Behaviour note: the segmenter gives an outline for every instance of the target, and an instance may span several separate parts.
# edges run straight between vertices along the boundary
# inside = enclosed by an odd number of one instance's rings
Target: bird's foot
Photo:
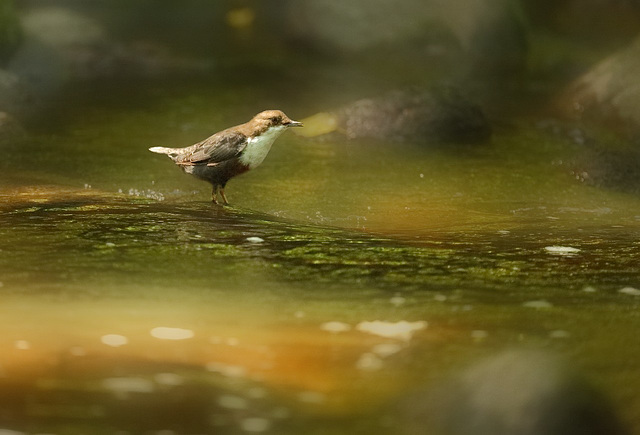
[[[229,205],[229,203],[225,195],[223,188],[219,186],[214,186],[212,192],[212,203],[216,205]],[[218,201],[218,197],[220,198],[222,202],[221,203]]]
[[[227,199],[223,189],[221,188],[220,187],[219,192],[220,196],[223,202],[223,205],[229,205],[229,203]]]

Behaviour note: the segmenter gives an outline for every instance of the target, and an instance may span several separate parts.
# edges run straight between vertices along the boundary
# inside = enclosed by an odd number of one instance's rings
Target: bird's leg
[[[216,196],[217,198],[218,185],[215,185],[214,183],[212,190],[212,203],[214,204],[218,204],[217,200]]]
[[[229,205],[229,203],[224,192],[224,191],[223,187],[220,187],[219,192],[220,196],[222,199],[224,205]]]

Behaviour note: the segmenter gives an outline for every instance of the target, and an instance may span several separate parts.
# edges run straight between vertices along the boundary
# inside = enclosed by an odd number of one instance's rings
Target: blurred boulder
[[[69,78],[85,76],[90,73],[108,67],[110,61],[108,39],[100,24],[86,16],[61,7],[51,6],[27,9],[21,17],[25,35],[24,43],[11,61],[9,68],[29,83],[41,94],[47,95],[57,91]]]
[[[5,65],[17,48],[22,38],[22,32],[18,16],[12,0],[2,0],[0,3],[0,65]]]
[[[362,99],[346,105],[333,112],[320,114],[304,120],[305,128],[300,131],[301,135],[315,136],[314,131],[322,134],[337,132],[345,135],[350,139],[371,139],[383,141],[419,143],[461,143],[478,142],[488,139],[491,133],[490,125],[480,107],[470,102],[456,90],[450,87],[434,87],[427,90],[416,90],[394,91],[380,97]]]
[[[187,59],[180,56],[175,56],[162,46],[152,43],[135,42],[125,44],[114,39],[105,29],[101,22],[89,15],[70,8],[55,6],[40,6],[26,9],[21,17],[25,35],[24,42],[9,64],[9,68],[27,81],[40,94],[47,95],[55,93],[65,84],[74,80],[82,80],[120,76],[161,76],[171,74],[201,72],[210,68],[210,63]]]
[[[640,37],[631,46],[605,59],[571,84],[567,90],[559,97],[558,104],[563,112],[574,118],[589,121],[605,122],[610,126],[637,134],[640,132]]]
[[[521,69],[524,65],[527,50],[526,31],[517,3],[509,0],[479,0],[472,2],[465,0],[407,0],[400,2],[392,0],[298,0],[289,2],[287,28],[289,35],[308,46],[329,55],[351,56],[369,52],[406,52],[408,60],[419,61],[431,57],[445,57],[454,58],[455,72],[466,74],[510,72]]]
[[[440,387],[408,398],[402,404],[404,418],[397,426],[405,429],[401,433],[408,435],[428,434],[451,435],[621,435],[627,433],[614,414],[610,405],[602,394],[576,373],[574,369],[554,357],[541,352],[533,351],[514,350],[498,354],[473,366]]]

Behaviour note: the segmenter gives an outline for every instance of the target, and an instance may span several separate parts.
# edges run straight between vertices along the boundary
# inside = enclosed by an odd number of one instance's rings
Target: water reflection
[[[617,389],[632,384],[633,373],[601,369],[634,360],[634,347],[611,349],[611,332],[623,339],[636,328],[636,317],[610,315],[637,305],[634,283],[639,275],[635,226],[591,227],[587,236],[583,230],[547,230],[544,210],[534,226],[528,214],[527,225],[504,230],[435,231],[415,237],[391,237],[299,222],[241,208],[215,208],[204,202],[149,200],[96,191],[38,188],[7,196],[0,222],[2,256],[0,266],[4,294],[0,327],[3,331],[2,388],[8,428],[61,431],[65,421],[94,433],[109,433],[107,426],[133,431],[170,429],[178,433],[251,431],[273,433],[294,433],[313,422],[336,433],[352,433],[353,427],[365,425],[372,433],[386,433],[385,421],[373,411],[418,382],[430,383],[439,378],[452,362],[457,365],[507,344],[522,343],[578,354],[585,366]]]

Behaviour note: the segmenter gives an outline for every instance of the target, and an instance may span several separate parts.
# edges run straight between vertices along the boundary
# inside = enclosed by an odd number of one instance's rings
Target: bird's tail
[[[169,155],[178,153],[177,152],[177,150],[173,148],[161,147],[153,147],[149,148],[149,151],[156,153]]]

